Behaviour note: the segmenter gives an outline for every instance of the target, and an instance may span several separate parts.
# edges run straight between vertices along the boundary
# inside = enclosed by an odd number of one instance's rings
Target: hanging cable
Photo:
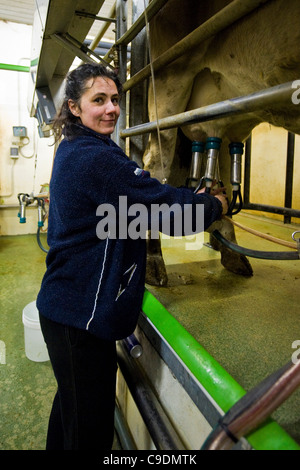
[[[152,82],[153,90],[153,94],[155,110],[155,116],[157,131],[160,158],[162,175],[162,182],[163,184],[167,183],[167,179],[165,176],[164,165],[163,163],[162,148],[160,130],[158,115],[156,90],[153,64],[151,47],[150,38],[150,32],[148,19],[146,7],[146,0],[144,0],[144,12],[146,29],[146,33],[149,51],[149,57]]]

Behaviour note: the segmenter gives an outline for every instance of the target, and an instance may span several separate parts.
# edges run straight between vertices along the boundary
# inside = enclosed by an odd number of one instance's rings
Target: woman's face
[[[75,116],[80,117],[82,124],[91,129],[97,132],[105,135],[109,135],[113,132],[119,116],[120,115],[119,96],[116,85],[110,78],[104,77],[96,77],[87,81],[86,86],[86,90],[83,94],[80,100],[80,107],[73,100],[69,100],[68,104],[71,111]]]

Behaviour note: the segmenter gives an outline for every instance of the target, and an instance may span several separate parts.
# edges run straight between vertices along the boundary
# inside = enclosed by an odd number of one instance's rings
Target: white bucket
[[[39,314],[36,305],[36,301],[33,301],[26,306],[23,310],[22,318],[24,326],[25,352],[27,358],[35,362],[42,362],[49,360],[48,352],[41,330],[39,318]]]

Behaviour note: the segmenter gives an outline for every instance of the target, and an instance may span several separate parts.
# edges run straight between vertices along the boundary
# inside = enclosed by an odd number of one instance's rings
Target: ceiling
[[[36,0],[0,0],[0,20],[4,20],[23,24],[32,25],[33,22]],[[98,14],[104,17],[107,17],[112,7],[116,0],[105,0],[103,6]],[[94,25],[92,27],[88,36],[92,39],[95,35],[99,28],[99,22],[95,21]],[[105,39],[108,40],[114,41],[114,35],[111,26],[105,35]]]
[[[19,23],[32,25],[33,20],[35,5],[35,0],[0,0],[0,19]]]

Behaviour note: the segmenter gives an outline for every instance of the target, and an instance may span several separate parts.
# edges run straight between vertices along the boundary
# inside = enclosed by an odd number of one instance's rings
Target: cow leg
[[[168,278],[162,254],[161,247],[160,239],[151,238],[151,234],[148,234],[147,243],[147,253],[146,276],[146,283],[157,286],[166,286],[168,282]]]
[[[156,92],[158,112],[159,118],[180,113],[185,110],[191,91],[193,80],[193,72],[186,74],[185,80],[178,91],[178,81],[180,84],[180,79],[179,72],[186,69],[179,66],[180,60],[168,68],[168,73],[164,72],[161,76],[157,75],[156,80]],[[160,132],[162,155],[160,153],[160,149],[156,131],[150,135],[149,142],[143,160],[145,170],[149,171],[152,177],[156,178],[162,182],[165,178],[171,184],[169,179],[173,162],[177,138],[177,128]],[[146,282],[152,285],[163,286],[167,284],[168,279],[164,262],[161,251],[160,240],[150,237],[147,246],[147,259]],[[155,121],[156,115],[154,105],[153,90],[150,86],[149,93],[149,121]],[[168,104],[166,110],[163,104],[168,96]],[[176,89],[176,93],[172,91]]]
[[[168,152],[164,151],[163,160],[161,160],[159,152],[158,140],[156,134],[151,134],[150,143],[144,157],[144,168],[151,173],[151,175],[161,181],[170,174],[170,166],[172,163],[176,140],[177,130],[170,130],[161,133],[161,141],[163,149],[168,149]],[[147,254],[146,277],[146,283],[156,286],[166,286],[168,282],[168,278],[164,261],[163,259],[160,240],[157,234],[151,236],[151,232],[149,231],[147,239]]]

